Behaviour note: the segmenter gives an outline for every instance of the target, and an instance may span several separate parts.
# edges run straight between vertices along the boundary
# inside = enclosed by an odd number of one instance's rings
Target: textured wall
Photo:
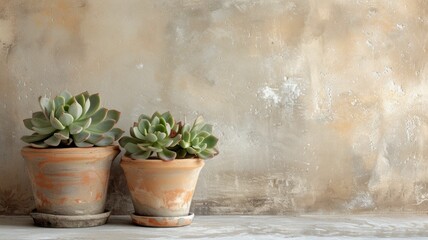
[[[282,214],[300,212],[416,212],[428,210],[428,148],[424,146],[428,138],[428,82],[427,78],[428,2],[412,0],[370,1],[346,1],[230,0],[94,1],[40,1],[0,0],[0,213],[15,214],[27,213],[33,206],[28,180],[19,151],[24,144],[18,138],[26,132],[21,121],[39,107],[36,100],[39,95],[55,95],[64,88],[76,93],[86,90],[100,93],[107,107],[121,110],[123,114],[118,126],[126,129],[140,113],[169,110],[179,118],[192,118],[199,113],[215,124],[221,154],[207,163],[201,174],[193,207],[198,214]],[[109,204],[119,213],[131,212],[132,208],[117,158],[113,172]]]

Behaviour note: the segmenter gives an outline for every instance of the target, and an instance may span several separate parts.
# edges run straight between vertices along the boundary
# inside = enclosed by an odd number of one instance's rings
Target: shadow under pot
[[[124,155],[120,164],[124,172],[131,195],[135,211],[131,216],[133,223],[141,226],[160,227],[172,227],[185,226],[191,224],[194,214],[189,212],[191,203],[200,172],[204,164],[204,160],[195,158],[187,159],[177,159],[170,161],[165,161],[157,159],[134,160]]]
[[[36,208],[31,214],[36,225],[46,227],[89,227],[105,224],[111,212],[105,210],[106,197],[111,166],[114,159],[120,152],[118,146],[108,146],[106,147],[76,148],[54,148],[40,149],[29,147],[24,147],[21,152],[25,160],[32,187]]]

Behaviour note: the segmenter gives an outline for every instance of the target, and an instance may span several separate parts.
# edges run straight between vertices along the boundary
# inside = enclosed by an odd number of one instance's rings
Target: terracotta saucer
[[[99,214],[87,215],[59,215],[43,213],[40,213],[33,210],[30,214],[34,221],[35,225],[43,227],[62,228],[77,228],[90,227],[102,225],[106,223],[112,211],[107,211],[107,210],[103,213]]]
[[[194,217],[194,213],[188,213],[190,214],[185,216],[171,217],[161,217],[147,216],[143,216],[132,214],[131,213],[132,222],[137,225],[151,227],[178,227],[190,225],[192,222]]]

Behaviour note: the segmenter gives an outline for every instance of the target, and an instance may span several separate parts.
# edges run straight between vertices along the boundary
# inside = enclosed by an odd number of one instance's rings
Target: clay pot
[[[134,160],[124,155],[120,164],[125,174],[129,190],[130,190],[136,215],[144,216],[167,217],[179,217],[188,216],[191,203],[200,171],[204,165],[204,160],[200,159],[178,159],[171,161],[166,161],[154,159],[144,160]]]
[[[30,147],[24,147],[21,152],[26,161],[27,168],[31,183],[36,205],[36,211],[40,213],[63,215],[86,215],[103,213],[105,209],[106,196],[111,165],[113,160],[120,152],[118,146],[109,146],[105,147],[77,148],[56,148],[38,149]]]

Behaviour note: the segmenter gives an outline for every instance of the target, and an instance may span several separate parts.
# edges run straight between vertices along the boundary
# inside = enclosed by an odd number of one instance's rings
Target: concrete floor
[[[187,227],[163,229],[157,228],[147,228],[132,225],[128,216],[112,216],[106,225],[97,227],[76,229],[52,229],[33,226],[32,218],[23,216],[0,216],[0,239],[41,240],[59,239],[63,240],[104,239],[102,240],[117,239],[123,240],[128,239],[229,239],[233,240],[246,239],[282,239],[286,238],[293,239],[369,239],[384,238],[393,239],[397,238],[428,239],[428,216],[379,216],[365,215],[341,216],[305,215],[296,217],[290,216],[196,216],[192,225]]]

